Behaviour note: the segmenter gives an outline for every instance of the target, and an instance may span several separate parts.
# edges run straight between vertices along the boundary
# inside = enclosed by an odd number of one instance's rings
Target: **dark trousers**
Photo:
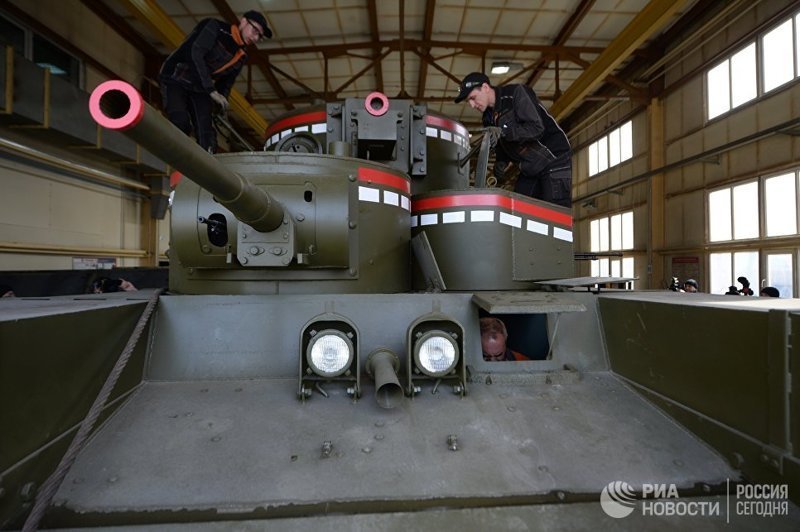
[[[564,162],[558,162],[551,168],[547,168],[535,174],[529,175],[524,172],[525,166],[524,161],[520,166],[520,172],[515,187],[515,192],[548,202],[563,206],[568,208],[572,206],[571,193],[572,170],[571,165],[571,159]]]
[[[212,101],[209,95],[205,93],[190,91],[175,83],[166,82],[162,80],[160,84],[165,112],[169,120],[188,136],[194,131],[198,144],[206,150],[212,153],[216,152],[217,146],[216,131],[213,126],[212,119]]]

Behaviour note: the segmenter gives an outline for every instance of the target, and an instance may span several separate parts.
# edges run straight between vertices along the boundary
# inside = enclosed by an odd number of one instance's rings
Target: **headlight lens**
[[[437,377],[446,375],[454,368],[459,356],[458,348],[452,337],[443,331],[431,331],[423,335],[417,342],[415,346],[414,356],[416,364],[422,372],[430,376]]]
[[[351,342],[344,333],[334,330],[326,330],[317,334],[311,341],[307,349],[307,360],[313,371],[323,377],[334,377],[343,374],[349,367],[353,359],[353,347]]]

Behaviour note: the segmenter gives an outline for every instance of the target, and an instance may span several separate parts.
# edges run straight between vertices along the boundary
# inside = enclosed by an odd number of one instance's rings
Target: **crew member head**
[[[459,93],[454,102],[459,103],[465,100],[469,103],[470,107],[483,113],[486,109],[495,105],[495,90],[490,86],[489,79],[485,74],[478,72],[473,72],[464,77],[459,88]]]
[[[272,37],[272,32],[268,26],[266,19],[262,13],[254,10],[250,10],[245,13],[240,20],[239,28],[242,38],[246,44],[255,44],[263,39]]]
[[[506,342],[508,335],[507,330],[504,323],[497,318],[491,317],[485,317],[480,319],[481,342],[484,360],[491,361],[500,361],[506,359]]]

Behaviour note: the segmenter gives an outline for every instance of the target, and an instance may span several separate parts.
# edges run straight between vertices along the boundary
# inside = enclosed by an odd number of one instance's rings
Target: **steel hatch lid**
[[[482,309],[491,314],[533,314],[567,312],[586,312],[586,306],[564,293],[540,292],[536,291],[526,292],[507,292],[498,291],[494,292],[476,292],[471,300]]]

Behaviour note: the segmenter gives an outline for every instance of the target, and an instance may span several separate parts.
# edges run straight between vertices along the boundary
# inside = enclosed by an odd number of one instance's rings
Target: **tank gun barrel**
[[[146,103],[139,92],[125,81],[113,80],[102,83],[91,94],[89,105],[93,119],[100,125],[109,129],[120,131],[209,192],[242,222],[261,232],[273,231],[282,224],[284,216],[283,206],[262,189],[255,186],[242,176],[225,167],[222,163],[185,135],[157,111]]]

